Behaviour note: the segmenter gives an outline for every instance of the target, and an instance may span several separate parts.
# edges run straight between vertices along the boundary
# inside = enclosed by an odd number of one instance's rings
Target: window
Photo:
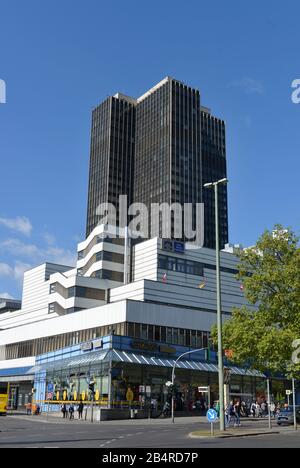
[[[134,324],[132,323],[128,323],[128,334],[130,337],[134,337]]]
[[[167,327],[167,340],[165,340],[169,343],[172,343],[172,328]]]
[[[190,261],[186,261],[186,273],[189,274],[194,274],[194,262]]]
[[[194,348],[196,348],[196,332],[197,331],[193,330],[191,332],[191,341],[190,346]]]
[[[82,252],[78,252],[78,260],[80,260],[84,258],[84,251],[80,251]]]
[[[150,341],[154,339],[154,327],[153,325],[149,325],[148,328],[148,338]]]
[[[168,257],[160,255],[159,254],[158,263],[158,268],[163,269],[167,269],[168,263]]]
[[[179,339],[179,335],[178,330],[177,328],[173,328],[173,341],[172,341],[174,345],[178,344]]]
[[[50,294],[54,294],[56,291],[57,283],[54,283],[50,285]]]
[[[135,338],[140,338],[140,324],[135,323],[135,332],[134,334]]]
[[[185,260],[183,260],[177,259],[176,265],[176,269],[178,272],[185,273],[186,271],[185,264]]]
[[[141,338],[145,340],[147,340],[148,339],[147,326],[148,325],[142,324],[141,327]]]
[[[184,346],[185,344],[185,331],[184,329],[180,329],[179,332],[179,340],[178,344]]]
[[[176,259],[171,257],[168,257],[167,265],[167,269],[171,271],[176,271]]]

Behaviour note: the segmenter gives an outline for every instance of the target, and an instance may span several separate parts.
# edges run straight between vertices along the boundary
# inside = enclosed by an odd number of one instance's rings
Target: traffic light
[[[89,390],[92,394],[96,393],[94,392],[95,384],[94,382],[90,382],[89,385]]]

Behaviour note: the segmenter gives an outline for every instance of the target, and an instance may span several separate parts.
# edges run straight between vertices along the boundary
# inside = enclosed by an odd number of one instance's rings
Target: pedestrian
[[[252,415],[254,419],[256,416],[256,403],[253,401],[250,408],[250,412]]]
[[[72,404],[70,404],[69,409],[69,419],[72,420],[74,419],[74,405]]]
[[[66,419],[67,415],[67,409],[66,404],[63,404],[61,407],[61,411],[63,415],[63,419]]]
[[[255,412],[256,418],[258,418],[262,417],[262,413],[260,404],[257,402],[256,401],[255,408]]]
[[[236,418],[235,412],[234,401],[231,401],[229,405],[229,417],[230,415],[229,423],[230,425],[230,423],[232,419],[232,418]]]
[[[275,403],[271,403],[270,408],[270,410],[272,418],[275,418],[276,407]]]
[[[241,406],[240,401],[237,401],[235,405],[234,406],[234,412],[236,420],[235,425],[235,427],[241,427]]]
[[[81,420],[83,419],[83,412],[84,406],[82,400],[81,400],[78,406],[78,419]]]
[[[26,412],[27,416],[31,415],[32,413],[32,405],[29,401],[26,406]]]
[[[225,411],[225,420],[226,428],[229,428],[230,427],[231,417],[230,412],[230,408],[231,406],[229,402],[226,406]]]

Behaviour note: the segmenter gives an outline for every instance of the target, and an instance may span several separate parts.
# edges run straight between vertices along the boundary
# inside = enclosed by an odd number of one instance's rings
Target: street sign
[[[209,387],[198,387],[198,393],[209,393]]]
[[[213,409],[210,409],[207,413],[207,419],[209,423],[214,423],[218,420],[218,416],[217,412]]]

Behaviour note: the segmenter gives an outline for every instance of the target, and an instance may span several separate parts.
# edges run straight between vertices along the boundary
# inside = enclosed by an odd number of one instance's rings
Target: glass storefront
[[[101,406],[119,409],[134,408],[144,410],[151,406],[155,414],[160,414],[166,402],[171,402],[171,396],[166,383],[171,381],[172,368],[147,365],[140,365],[123,362],[110,362],[105,360],[100,363],[92,363],[70,368],[57,365],[36,377],[36,382],[44,382],[42,391],[38,391],[37,399],[53,403],[65,401],[83,401],[87,404],[93,400],[89,384],[94,382],[94,401]],[[205,372],[176,368],[176,386],[175,411],[191,414],[204,415],[210,405],[214,404],[219,400],[218,372]],[[266,382],[264,378],[241,375],[231,375],[229,390],[230,399],[239,400],[249,405],[254,400],[266,397]],[[280,392],[283,382],[278,381],[274,386],[274,390]],[[205,392],[205,388],[209,388],[209,392]]]

